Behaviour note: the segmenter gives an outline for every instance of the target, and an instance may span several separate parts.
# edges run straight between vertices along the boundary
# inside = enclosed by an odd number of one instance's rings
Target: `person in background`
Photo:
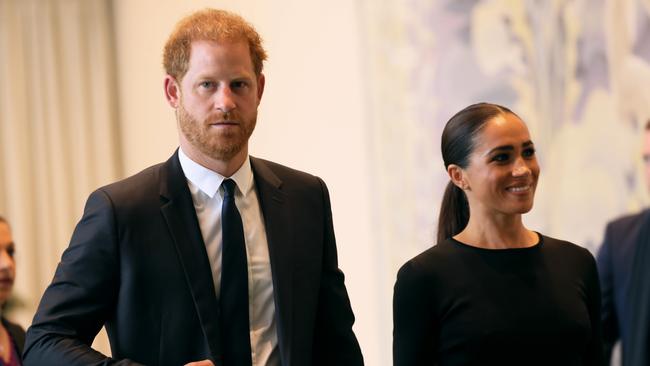
[[[587,250],[571,243],[546,236],[526,228],[521,216],[531,210],[540,171],[537,161],[535,147],[525,123],[506,107],[481,102],[461,110],[448,121],[442,134],[442,155],[450,180],[442,201],[439,219],[437,244],[404,264],[398,273],[394,291],[394,310],[393,356],[395,366],[452,365],[602,365],[602,345],[600,316],[600,293],[595,260]]]
[[[16,265],[14,257],[15,251],[15,247],[10,226],[8,222],[4,217],[0,216],[0,306],[4,309],[7,301],[11,296],[16,273]],[[0,320],[0,365],[21,365],[21,356],[23,349],[25,338],[25,331],[20,325],[9,322],[3,314]]]
[[[610,363],[613,349],[617,341],[621,341],[621,360],[623,366],[646,366],[650,364],[650,209],[645,209],[638,213],[619,218],[609,223],[606,228],[604,239],[597,256],[597,262],[600,275],[602,294],[602,311],[603,331],[606,359]],[[644,131],[643,156],[646,181],[650,188],[650,121],[647,121]]]
[[[176,115],[180,147],[167,161],[91,193],[82,217],[44,295],[27,335],[24,357],[25,365],[125,365],[310,366],[363,366],[363,358],[353,330],[354,316],[338,263],[329,196],[325,183],[318,177],[249,155],[248,142],[256,124],[258,107],[266,84],[262,64],[267,57],[258,32],[240,16],[222,10],[204,9],[181,19],[165,45],[163,55],[165,96]],[[91,348],[92,341],[102,326],[106,327],[113,357],[109,358]],[[292,138],[279,131],[280,138]]]

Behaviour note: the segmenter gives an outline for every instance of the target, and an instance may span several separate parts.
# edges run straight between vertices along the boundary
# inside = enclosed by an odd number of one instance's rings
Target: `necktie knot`
[[[227,197],[234,197],[235,192],[236,184],[233,179],[225,179],[222,183],[222,185],[224,189],[224,196]]]

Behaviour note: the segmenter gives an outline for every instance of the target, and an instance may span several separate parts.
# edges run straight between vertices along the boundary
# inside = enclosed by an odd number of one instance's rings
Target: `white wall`
[[[390,350],[383,346],[391,335],[382,330],[391,319],[382,319],[382,304],[378,304],[378,287],[373,275],[376,271],[371,237],[370,214],[368,146],[364,129],[367,113],[361,78],[362,71],[357,9],[354,2],[339,0],[292,1],[272,2],[250,0],[230,1],[114,0],[114,10],[119,82],[118,86],[125,173],[130,175],[152,164],[165,160],[175,150],[177,138],[174,117],[163,96],[161,56],[163,44],[176,21],[191,11],[210,6],[235,11],[253,23],[264,38],[269,57],[265,70],[267,83],[261,106],[257,128],[252,139],[250,154],[273,160],[321,176],[329,186],[338,245],[340,265],[346,274],[346,282],[357,320],[355,329],[368,365],[390,365]]]

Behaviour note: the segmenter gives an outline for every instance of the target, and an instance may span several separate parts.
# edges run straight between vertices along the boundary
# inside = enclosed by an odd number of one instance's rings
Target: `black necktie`
[[[241,217],[235,203],[235,193],[236,183],[230,179],[225,179],[222,184],[224,191],[224,197],[221,214],[222,224],[222,264],[220,298],[222,335],[224,362],[224,366],[252,366],[249,331],[248,278],[246,250],[243,227]]]

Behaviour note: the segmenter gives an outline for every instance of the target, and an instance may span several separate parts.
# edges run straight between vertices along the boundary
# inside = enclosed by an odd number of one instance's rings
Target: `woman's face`
[[[0,304],[4,304],[11,294],[14,282],[15,275],[14,244],[9,226],[5,222],[0,222]]]
[[[508,113],[504,115],[499,115],[488,121],[476,137],[474,150],[470,158],[468,167],[463,170],[463,177],[470,208],[470,214],[480,211],[487,214],[502,214],[509,215],[527,213],[532,207],[540,169],[536,160],[535,149],[526,126],[519,118],[514,115]]]

